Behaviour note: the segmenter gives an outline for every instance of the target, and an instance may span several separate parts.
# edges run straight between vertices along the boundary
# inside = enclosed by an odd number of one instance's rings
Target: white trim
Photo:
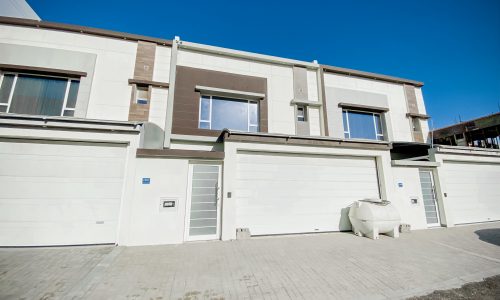
[[[350,132],[349,115],[347,111],[348,110],[342,110],[343,115],[344,113],[345,112],[347,128],[347,132],[345,128],[344,129],[344,138],[346,138],[345,135],[346,132],[348,136],[347,138],[350,139],[351,137]]]
[[[179,43],[179,48],[197,51],[202,52],[210,53],[251,60],[285,65],[292,66],[301,66],[306,67],[310,69],[319,69],[320,65],[316,62],[314,63],[290,59],[267,55],[260,54],[249,52],[219,47],[206,45],[184,41]]]
[[[11,89],[8,100],[7,104],[7,108],[6,112],[7,114],[10,110],[10,108],[14,92],[17,82],[18,75],[16,74],[15,74]]]
[[[430,168],[437,167],[441,166],[441,163],[437,162],[422,161],[418,161],[398,160],[392,160],[391,163],[392,166],[396,166],[415,167],[425,167]]]
[[[61,108],[61,112],[60,116],[64,116],[64,113],[66,108],[67,100],[69,94],[70,84],[71,86],[71,81],[69,78],[67,81],[65,93],[63,103]]]
[[[196,85],[195,90],[200,92],[202,95],[227,97],[245,100],[259,100],[265,98],[265,94],[263,93],[246,92],[244,91],[226,89],[210,87],[205,86]]]
[[[177,61],[178,51],[178,46],[180,43],[180,39],[176,36],[172,42],[170,59],[169,78],[169,86],[167,100],[167,105],[165,121],[163,146],[166,148],[170,148],[171,144],[171,139],[173,123],[173,111],[175,90],[176,76]]]
[[[171,136],[171,140],[185,141],[204,142],[208,142],[210,143],[217,142],[218,138],[218,137],[198,136],[184,135],[176,134],[172,134]]]

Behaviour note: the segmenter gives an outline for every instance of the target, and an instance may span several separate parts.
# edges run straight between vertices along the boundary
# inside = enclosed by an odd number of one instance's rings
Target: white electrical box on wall
[[[159,207],[159,211],[162,212],[168,212],[177,211],[178,202],[178,198],[168,197],[162,197],[160,198]]]

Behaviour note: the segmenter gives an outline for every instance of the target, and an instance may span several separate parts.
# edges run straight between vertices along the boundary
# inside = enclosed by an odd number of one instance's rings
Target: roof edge
[[[321,67],[325,72],[335,73],[345,75],[353,76],[370,79],[383,81],[402,84],[407,84],[412,85],[417,87],[421,87],[425,84],[423,82],[402,78],[386,75],[368,72],[351,69],[338,67],[327,65],[322,64]]]
[[[0,16],[0,24],[18,26],[39,28],[44,29],[48,29],[78,33],[119,39],[133,41],[145,41],[155,43],[164,46],[171,46],[173,41],[164,39],[122,32],[83,26],[52,22],[28,19],[10,17]]]
[[[325,146],[334,147],[355,148],[359,148],[379,150],[390,150],[393,146],[388,142],[384,141],[366,140],[350,140],[320,136],[303,136],[282,134],[255,132],[247,132],[235,131],[227,129],[224,129],[219,136],[218,142],[226,141],[245,142],[256,142],[278,144],[298,145],[307,146]]]

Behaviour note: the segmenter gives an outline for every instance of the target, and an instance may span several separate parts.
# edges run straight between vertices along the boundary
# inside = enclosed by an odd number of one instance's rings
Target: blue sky
[[[460,119],[464,120],[500,111],[500,0],[476,0],[364,1],[303,1],[296,3],[289,1],[277,2],[256,0],[252,1],[147,1],[107,1],[27,0],[43,20],[95,27],[171,39],[178,34],[183,40],[309,61],[316,59],[321,63],[396,76],[422,81],[426,84],[423,89],[425,102],[435,128],[451,124]]]

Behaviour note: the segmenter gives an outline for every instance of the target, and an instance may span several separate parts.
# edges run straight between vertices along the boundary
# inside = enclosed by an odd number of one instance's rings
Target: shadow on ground
[[[500,228],[490,228],[488,229],[482,229],[475,231],[475,234],[477,234],[479,239],[482,241],[493,244],[499,246],[500,246]]]
[[[475,282],[466,284],[459,288],[447,290],[441,290],[435,291],[428,295],[417,297],[412,297],[407,300],[452,300],[461,299],[474,300],[478,299],[485,300],[494,300],[499,299],[500,291],[500,275],[497,276],[489,277],[480,282]]]

